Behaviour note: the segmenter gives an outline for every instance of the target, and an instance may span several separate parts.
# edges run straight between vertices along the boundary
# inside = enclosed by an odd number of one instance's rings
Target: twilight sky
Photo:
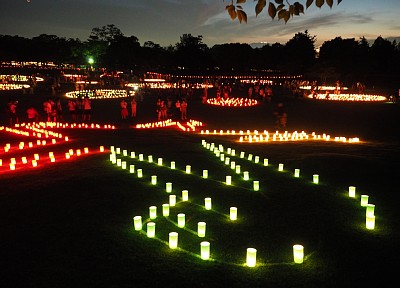
[[[391,41],[395,38],[400,41],[400,0],[344,0],[338,6],[336,0],[332,9],[325,5],[320,9],[314,5],[308,8],[303,15],[291,19],[285,24],[283,20],[272,20],[267,14],[266,10],[256,17],[254,10],[254,0],[248,0],[244,7],[248,15],[248,24],[230,20],[225,7],[231,0],[171,0],[29,0],[1,0],[0,19],[0,35],[15,35],[30,38],[43,34],[55,35],[59,37],[72,38],[78,38],[83,41],[87,40],[93,28],[113,24],[120,29],[125,36],[136,36],[141,44],[147,41],[152,41],[164,47],[171,45],[175,45],[183,34],[202,35],[204,43],[211,47],[216,44],[235,43],[252,43],[265,42],[273,44],[277,42],[284,44],[298,32],[303,32],[307,29],[310,35],[317,36],[316,46],[321,45],[325,41],[337,37],[358,39],[363,36],[374,41],[379,35]]]

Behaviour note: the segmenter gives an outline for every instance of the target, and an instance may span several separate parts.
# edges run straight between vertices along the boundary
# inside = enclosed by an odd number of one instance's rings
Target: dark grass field
[[[112,146],[144,155],[145,161],[119,155],[127,163],[143,169],[144,177],[139,178],[109,161],[109,152],[92,154],[42,167],[0,174],[0,198],[1,238],[0,245],[0,287],[392,287],[384,283],[397,280],[400,236],[398,182],[400,120],[398,104],[378,103],[319,102],[303,99],[293,99],[284,91],[277,90],[272,102],[253,107],[233,109],[203,105],[197,96],[189,100],[188,117],[205,123],[203,129],[255,130],[275,132],[273,113],[276,103],[283,102],[288,114],[288,131],[326,133],[333,136],[360,137],[361,143],[312,142],[238,143],[236,137],[209,136],[183,132],[174,128],[147,130],[133,129],[133,124],[156,120],[154,95],[148,95],[138,106],[137,120],[120,121],[119,100],[94,101],[93,123],[114,123],[118,130],[61,130],[72,139],[69,143],[55,146],[54,151],[65,151],[67,146],[96,148],[103,144],[108,150]],[[252,181],[245,181],[202,144],[202,140],[257,156],[269,159],[268,167],[237,157],[231,159],[249,172],[252,180],[260,180],[260,191],[252,191]],[[157,205],[159,216],[155,221],[157,239],[147,239],[145,225],[141,233],[134,230],[132,217],[140,215],[148,222],[148,208]],[[189,202],[178,202],[167,219],[161,216],[161,204],[169,202],[165,190],[165,182],[173,182],[173,192],[179,200],[182,189],[189,189]],[[47,92],[39,92],[34,96],[2,93],[2,108],[11,95],[19,99],[22,122],[24,109],[33,103],[39,110]],[[365,209],[359,205],[361,194],[369,195],[369,202],[375,204],[376,230],[365,229]],[[292,244],[304,244],[306,257],[303,264],[293,264]],[[199,259],[199,243],[204,240],[211,242],[211,261]],[[251,269],[245,265],[246,250],[249,246],[257,249],[257,266]],[[179,232],[179,249],[173,250],[166,244],[170,230]],[[194,233],[198,220],[207,222],[206,238],[198,238]],[[6,143],[19,143],[23,139],[0,131],[2,148]],[[186,213],[186,225],[183,230],[174,224],[177,213]],[[232,223],[227,216],[230,206],[238,206],[238,221]],[[204,211],[204,197],[212,197],[213,211]],[[148,155],[163,159],[164,166],[146,162]],[[348,186],[357,186],[357,199],[347,197]],[[321,182],[317,185],[312,183],[312,174],[319,174]],[[158,175],[158,185],[150,185],[150,175]],[[233,186],[224,185],[226,175],[232,175]],[[294,168],[301,168],[301,178],[293,178]],[[209,170],[209,180],[201,177],[203,168]],[[177,170],[169,169],[169,161],[176,161]],[[185,174],[185,165],[192,165],[192,174]],[[278,163],[284,163],[284,171],[278,171]],[[2,151],[0,159],[10,157]],[[36,148],[47,152],[48,148]]]

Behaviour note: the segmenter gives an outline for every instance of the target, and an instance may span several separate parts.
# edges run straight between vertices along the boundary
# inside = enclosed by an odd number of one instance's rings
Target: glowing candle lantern
[[[203,178],[207,179],[208,177],[208,170],[203,170]]]
[[[235,161],[231,161],[230,165],[231,169],[235,169],[236,165]]]
[[[255,267],[256,265],[256,258],[257,250],[254,248],[247,248],[246,263],[247,266],[250,267]]]
[[[234,156],[236,155],[236,153],[235,149],[232,149],[231,151],[231,155]]]
[[[206,223],[204,222],[198,222],[198,237],[205,237],[206,231]]]
[[[227,148],[227,154],[231,154],[231,148]]]
[[[120,154],[121,152],[121,150],[118,146],[116,149],[116,154]]]
[[[162,212],[164,217],[168,217],[169,215],[170,208],[169,210],[170,205],[168,204],[163,204],[162,207]]]
[[[153,222],[148,222],[147,225],[147,237],[152,238],[156,237],[155,236],[155,225],[157,225]]]
[[[367,207],[368,203],[369,196],[367,195],[361,195],[361,199],[360,204],[362,207]]]
[[[10,170],[15,170],[15,164],[10,163]]]
[[[171,161],[170,165],[171,169],[175,169],[176,168],[176,164],[175,161]]]
[[[140,216],[136,216],[132,219],[134,219],[134,227],[136,231],[138,231],[142,229],[142,217]]]
[[[2,166],[2,159],[0,159],[0,166]]]
[[[81,151],[82,150],[78,149],[76,151],[77,156],[80,156],[81,155]]]
[[[104,146],[100,146],[100,152],[104,152]]]
[[[117,159],[117,165],[119,168],[122,164],[122,159]]]
[[[88,147],[86,147],[85,146],[84,151],[85,154],[89,153],[89,151]]]
[[[248,160],[251,161],[252,161],[253,157],[253,155],[251,154],[248,155]]]
[[[355,186],[349,186],[349,191],[348,189],[349,194],[349,197],[354,198],[355,198],[356,188]]]
[[[115,146],[110,146],[110,150],[113,154],[115,151]]]
[[[135,165],[131,164],[130,167],[130,173],[135,173]]]
[[[294,177],[299,178],[300,174],[300,169],[295,169],[294,173]]]
[[[167,193],[171,193],[172,191],[172,183],[171,182],[167,182],[166,185],[166,191]]]
[[[174,207],[176,204],[176,195],[169,195],[169,205],[170,207]]]
[[[225,157],[225,164],[228,165],[230,164],[230,157]]]
[[[244,158],[245,156],[245,152],[241,152],[240,154],[240,158]]]
[[[212,208],[212,204],[211,199],[212,198],[208,197],[206,198],[205,199],[205,209],[207,210],[211,210]]]
[[[374,215],[375,205],[373,204],[367,204],[366,209],[366,216],[372,216]]]
[[[73,149],[69,149],[69,153],[71,156],[74,155],[74,150]]]
[[[68,159],[70,159],[70,155],[67,151],[65,154],[65,158]]]
[[[127,167],[127,162],[126,161],[122,161],[121,164],[121,168],[125,170]]]
[[[169,235],[169,247],[172,249],[176,249],[178,246],[178,233],[176,232],[170,232]]]
[[[296,264],[300,264],[303,263],[304,255],[304,248],[303,246],[299,244],[295,244],[294,246],[293,244],[293,251],[294,261]]]
[[[314,174],[313,177],[313,182],[314,184],[318,184],[319,182],[319,175],[318,174]]]
[[[37,161],[36,160],[32,160],[32,167],[37,167]]]
[[[132,151],[131,154],[130,158],[131,157],[132,158],[136,158],[136,155],[134,151]]]
[[[160,167],[161,166],[163,165],[163,158],[158,158],[157,163]]]
[[[232,183],[232,179],[231,181],[232,177],[230,176],[226,176],[226,185],[231,185]]]
[[[237,174],[240,174],[241,172],[241,166],[240,165],[236,165],[235,170]]]
[[[189,174],[191,173],[191,165],[186,165],[186,173]]]
[[[182,201],[188,201],[188,196],[189,198],[188,194],[188,190],[182,190]]]
[[[179,213],[177,216],[178,227],[183,228],[185,225],[186,220],[185,219],[185,214],[183,213]]]
[[[127,156],[128,155],[128,151],[127,150],[123,150],[123,156]]]
[[[284,165],[283,163],[279,163],[278,167],[278,171],[283,171]]]
[[[31,142],[29,142],[28,145],[28,147],[32,148],[33,147],[33,143]]]
[[[21,159],[23,164],[26,164],[27,162],[27,158],[26,157],[22,157],[22,159]]]
[[[148,162],[151,163],[153,162],[153,157],[154,156],[150,155],[148,157]]]
[[[255,156],[254,162],[257,163],[259,163],[259,156]]]
[[[237,220],[237,207],[230,207],[230,220],[234,221]]]
[[[143,161],[144,159],[144,155],[143,154],[139,154],[139,161]]]
[[[150,219],[156,219],[157,217],[157,207],[155,206],[150,206],[149,209],[149,215]]]
[[[151,183],[152,185],[156,185],[157,183],[157,175],[152,175],[151,178]]]
[[[142,169],[137,169],[137,174],[138,178],[142,178],[143,177],[143,173]]]
[[[220,159],[223,163],[225,159],[225,156],[222,152],[220,155]]]
[[[249,172],[248,171],[244,171],[243,174],[244,180],[248,181],[249,179]]]
[[[366,215],[366,228],[370,230],[373,230],[375,227],[375,215]]]
[[[208,260],[210,257],[210,242],[206,241],[204,241],[200,243],[200,253],[201,259],[206,260]]]
[[[253,187],[254,191],[259,191],[259,181],[258,180],[254,180],[253,183]]]

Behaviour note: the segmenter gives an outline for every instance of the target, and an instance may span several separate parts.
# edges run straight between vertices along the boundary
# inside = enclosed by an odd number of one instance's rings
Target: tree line
[[[400,75],[400,44],[378,36],[371,44],[363,37],[359,39],[338,37],[324,42],[318,49],[315,44],[316,36],[311,35],[306,31],[297,33],[285,43],[266,44],[259,48],[253,48],[248,44],[236,43],[217,44],[209,48],[203,41],[203,37],[189,34],[183,34],[175,45],[164,47],[151,41],[144,42],[142,46],[136,36],[125,36],[119,28],[111,24],[101,27],[93,28],[89,37],[86,41],[43,34],[30,39],[18,36],[0,35],[0,62],[17,61],[53,62],[57,65],[68,63],[77,67],[87,67],[89,57],[94,60],[93,66],[97,68],[105,68],[109,70],[130,70],[138,73],[149,71],[165,73],[187,73],[191,74],[208,73],[254,73],[270,71],[291,74],[301,74],[307,78],[320,80],[326,82],[339,80],[345,83],[362,82],[377,86],[390,85],[397,87],[400,83],[396,83]]]

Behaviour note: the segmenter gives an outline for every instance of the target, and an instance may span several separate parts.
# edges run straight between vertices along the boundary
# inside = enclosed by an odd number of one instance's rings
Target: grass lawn
[[[360,137],[361,143],[345,143],[330,141],[297,141],[258,143],[238,142],[238,136],[206,135],[194,132],[184,132],[174,127],[153,129],[134,129],[134,124],[156,121],[155,109],[156,97],[152,94],[138,104],[137,120],[120,121],[119,100],[94,101],[93,123],[113,123],[118,129],[51,129],[69,137],[68,142],[5,152],[3,148],[9,142],[14,148],[19,142],[37,139],[0,131],[2,168],[0,174],[0,198],[1,236],[0,241],[1,287],[13,287],[350,287],[386,287],[383,281],[396,281],[400,244],[398,197],[400,116],[398,104],[326,102],[290,98],[282,91],[274,96],[273,102],[245,108],[214,107],[202,104],[198,96],[189,101],[188,118],[203,122],[204,126],[196,130],[254,130],[275,132],[272,112],[278,102],[284,102],[288,115],[288,132],[298,131],[347,137]],[[36,167],[8,171],[9,158],[38,153],[46,155],[53,150],[58,161],[51,163],[46,158]],[[368,195],[370,203],[375,204],[376,225],[374,231],[365,228],[365,208],[360,206],[360,194]],[[22,112],[30,103],[40,109],[44,95],[17,95]],[[203,142],[224,148],[225,156],[241,167],[241,173],[237,173],[210,149]],[[90,154],[59,161],[68,149],[81,149],[89,146]],[[293,244],[303,244],[305,257],[303,264],[293,263]],[[246,266],[246,251],[248,247],[257,248],[257,266]],[[110,161],[110,147],[122,149],[116,157],[127,164],[126,170]],[[210,261],[199,258],[201,241],[210,241]],[[178,199],[167,218],[162,216],[162,204],[169,203],[171,193]],[[178,249],[169,249],[168,238],[171,231],[178,232]],[[151,221],[156,222],[156,238],[147,238],[145,225]],[[206,222],[206,237],[197,237],[197,224],[200,220]],[[134,216],[143,216],[143,230],[135,231],[133,221]],[[232,205],[238,208],[238,220],[229,220],[229,209]],[[178,213],[185,213],[185,228],[177,227]],[[149,206],[157,206],[157,219],[149,220]],[[206,210],[203,202],[205,197],[212,197],[212,210]],[[348,186],[356,186],[356,198],[348,197]],[[189,190],[189,201],[182,201],[181,190]],[[253,180],[259,181],[260,191],[253,191]],[[3,92],[2,108],[11,95]],[[319,174],[319,184],[312,183],[313,174]],[[151,175],[157,175],[157,185],[151,185]],[[172,182],[172,192],[166,192],[166,182]],[[242,171],[249,171],[250,179],[244,180]],[[294,169],[300,169],[300,178],[293,177]],[[232,185],[225,184],[227,175],[232,176]],[[235,156],[226,153],[228,148],[236,150]],[[104,153],[97,152],[101,144],[107,149]],[[143,178],[138,178],[137,169],[143,169]],[[205,168],[210,176],[206,179],[201,176]],[[170,169],[170,161],[175,161],[176,169]],[[130,173],[129,165],[135,165],[135,173]],[[187,165],[191,165],[191,173],[184,172]],[[157,165],[158,158],[162,158],[164,165]],[[278,164],[284,164],[283,171],[278,171]],[[149,163],[148,155],[153,156],[153,163]],[[264,159],[268,159],[269,165],[263,166]],[[143,153],[144,161],[137,159]],[[253,161],[258,155],[260,163]],[[129,156],[135,151],[135,159]]]

